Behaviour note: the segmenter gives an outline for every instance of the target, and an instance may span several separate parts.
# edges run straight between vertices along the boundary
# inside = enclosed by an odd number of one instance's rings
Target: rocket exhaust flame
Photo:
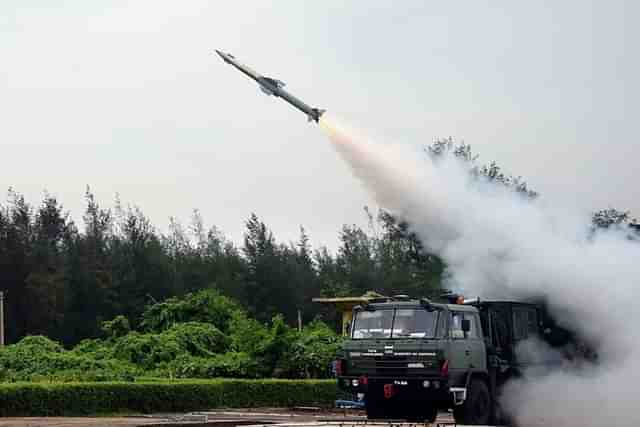
[[[501,402],[514,416],[518,424],[525,426],[550,425],[558,427],[618,425],[630,427],[640,425],[640,412],[637,408],[637,385],[640,381],[640,313],[637,306],[640,289],[636,284],[640,275],[640,243],[631,241],[619,230],[604,231],[588,238],[590,215],[546,205],[543,199],[528,201],[504,188],[469,178],[468,170],[453,158],[418,162],[415,155],[382,145],[376,145],[359,136],[329,115],[323,115],[319,123],[335,148],[379,205],[409,223],[430,252],[439,254],[448,266],[452,286],[473,295],[506,298],[529,298],[544,297],[552,314],[560,323],[598,345],[599,365],[568,364],[552,372],[526,372],[524,377],[507,385]],[[538,359],[554,357],[553,350],[536,345]]]

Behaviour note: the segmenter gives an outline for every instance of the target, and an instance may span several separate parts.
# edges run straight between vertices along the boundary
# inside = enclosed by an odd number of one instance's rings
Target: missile
[[[322,115],[326,110],[311,107],[288,92],[284,89],[285,83],[279,80],[261,75],[245,65],[239,62],[233,55],[216,50],[216,52],[226,63],[231,65],[249,77],[257,82],[261,90],[267,95],[281,98],[297,109],[301,111],[307,115],[309,121],[314,121],[317,123]]]

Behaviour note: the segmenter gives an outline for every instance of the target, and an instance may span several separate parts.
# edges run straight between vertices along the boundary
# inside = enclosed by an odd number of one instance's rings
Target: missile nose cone
[[[227,63],[231,64],[233,59],[235,59],[233,55],[226,53],[223,52],[216,49],[215,52]]]

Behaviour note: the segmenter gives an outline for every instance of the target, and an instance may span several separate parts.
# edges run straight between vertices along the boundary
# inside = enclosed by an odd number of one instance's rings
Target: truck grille
[[[352,359],[350,365],[350,372],[361,374],[366,374],[380,376],[418,376],[435,373],[439,370],[435,359],[419,359],[403,357],[369,357],[363,358]],[[415,363],[422,363],[425,367],[415,368],[417,367],[408,368],[409,364]]]

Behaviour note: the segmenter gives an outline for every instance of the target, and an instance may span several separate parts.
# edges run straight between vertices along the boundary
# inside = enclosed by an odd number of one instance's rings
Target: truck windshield
[[[352,339],[391,338],[431,338],[435,337],[439,311],[429,311],[420,308],[410,309],[382,309],[374,311],[362,311],[356,312],[353,323]]]

